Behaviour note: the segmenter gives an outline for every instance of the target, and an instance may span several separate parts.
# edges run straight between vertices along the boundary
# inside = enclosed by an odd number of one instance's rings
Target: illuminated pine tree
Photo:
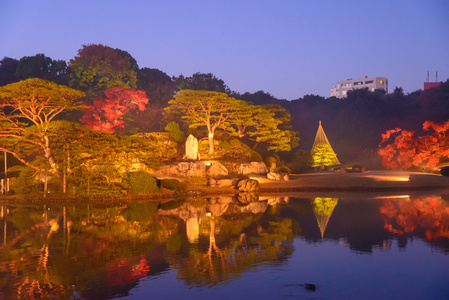
[[[315,167],[321,166],[321,167],[340,164],[340,163],[327,138],[323,128],[320,120],[319,125],[315,139],[312,149],[312,166]]]

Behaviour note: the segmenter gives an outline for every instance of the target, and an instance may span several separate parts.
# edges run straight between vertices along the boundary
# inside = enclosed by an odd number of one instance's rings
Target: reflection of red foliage
[[[149,100],[146,96],[146,92],[132,89],[126,89],[122,87],[114,87],[103,91],[106,97],[104,98],[100,96],[95,99],[93,105],[86,103],[82,103],[89,107],[84,111],[84,115],[79,121],[94,130],[101,130],[113,133],[118,128],[124,128],[124,123],[123,116],[131,109],[137,109],[144,111]]]
[[[139,261],[134,264],[128,260],[124,258],[120,259],[109,266],[107,272],[107,279],[108,283],[114,286],[118,286],[133,282],[141,278],[146,277],[150,269],[147,260],[142,256]]]
[[[438,197],[432,196],[433,197],[415,198],[408,200],[400,200],[396,201],[388,200],[384,200],[384,204],[380,207],[379,211],[383,214],[385,223],[384,228],[390,232],[400,235],[413,232],[418,227],[424,228],[426,231],[426,238],[429,240],[434,240],[441,237],[449,238],[449,206],[447,202]]]
[[[398,128],[388,131],[382,135],[382,144],[387,143],[394,135],[394,141],[386,145],[378,150],[378,154],[382,156],[382,164],[387,167],[392,168],[401,168],[405,169],[416,166],[436,167],[442,158],[449,158],[449,121],[445,123],[439,124],[429,121],[425,121],[422,128],[426,131],[434,130],[429,135],[416,138],[414,136],[414,132],[412,132]]]

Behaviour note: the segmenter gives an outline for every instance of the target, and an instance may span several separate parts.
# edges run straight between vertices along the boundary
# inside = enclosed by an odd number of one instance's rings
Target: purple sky
[[[383,76],[389,79],[390,92],[398,85],[407,93],[422,88],[429,70],[431,81],[435,81],[435,72],[438,71],[438,81],[446,81],[449,77],[449,0],[347,1],[322,1],[316,0],[266,1],[260,0],[216,1],[212,0],[200,1],[151,1],[79,0],[73,1],[51,0],[0,0],[0,58],[6,56],[18,59],[41,53],[54,59],[68,60],[74,57],[83,44],[102,44],[128,51],[137,61],[140,67],[158,68],[171,76],[190,76],[195,72],[212,73],[223,80],[231,89],[241,93],[263,90],[277,97],[292,100],[307,94],[317,94],[329,98],[332,85],[337,81],[352,78]]]

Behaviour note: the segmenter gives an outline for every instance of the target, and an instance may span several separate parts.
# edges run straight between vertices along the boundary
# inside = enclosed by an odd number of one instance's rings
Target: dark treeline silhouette
[[[158,131],[166,125],[162,120],[162,111],[176,92],[182,89],[209,90],[224,92],[235,98],[247,101],[257,105],[274,104],[280,105],[290,113],[292,120],[292,129],[299,132],[300,141],[298,147],[289,155],[283,155],[287,160],[292,158],[292,153],[299,150],[310,151],[320,120],[333,148],[343,164],[364,163],[374,165],[380,162],[377,149],[381,140],[381,134],[390,129],[398,127],[422,134],[422,124],[427,120],[435,122],[446,122],[449,118],[449,81],[442,83],[439,87],[426,90],[418,90],[405,95],[403,89],[397,86],[391,94],[380,91],[371,92],[367,89],[361,89],[348,92],[347,98],[341,99],[333,97],[326,98],[318,95],[306,95],[301,98],[290,100],[280,99],[263,91],[241,94],[233,91],[220,79],[210,73],[196,73],[189,77],[182,75],[171,77],[159,69],[139,68],[134,58],[125,51],[114,49],[121,54],[125,53],[127,61],[132,63],[132,68],[137,74],[137,89],[144,90],[150,100],[148,104],[151,110],[139,116],[134,116],[135,125],[147,131]],[[18,59],[4,57],[0,62],[0,86],[26,79],[36,77],[46,79],[61,84],[70,84],[71,72],[71,64],[60,60],[54,60],[41,54]]]

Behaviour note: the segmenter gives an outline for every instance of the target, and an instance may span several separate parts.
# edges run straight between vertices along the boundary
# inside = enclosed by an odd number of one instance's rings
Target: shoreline
[[[259,197],[288,195],[286,196],[309,197],[325,196],[332,197],[365,197],[369,196],[373,197],[403,195],[427,194],[432,191],[444,194],[449,194],[449,177],[433,174],[402,171],[368,171],[361,173],[331,173],[327,172],[300,174],[291,174],[289,181],[281,181],[269,180],[263,175],[250,173],[249,178],[259,181]],[[0,203],[13,203],[22,202],[26,203],[61,202],[113,202],[154,201],[167,202],[176,198],[175,192],[168,191],[145,195],[127,196],[115,198],[50,198],[41,198],[29,199],[12,196],[0,196]],[[189,186],[186,191],[186,198],[233,196],[241,193],[237,188],[231,187]]]

